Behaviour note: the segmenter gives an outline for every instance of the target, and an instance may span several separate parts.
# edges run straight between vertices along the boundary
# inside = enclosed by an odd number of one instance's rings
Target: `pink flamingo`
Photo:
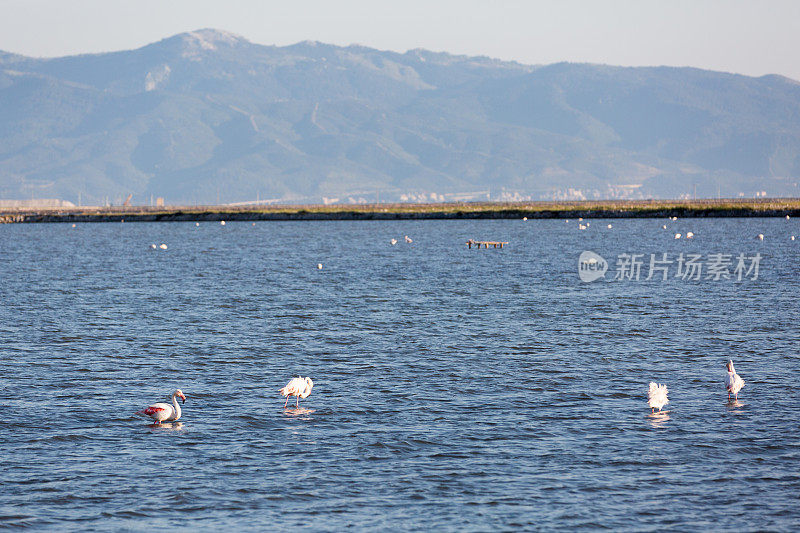
[[[662,384],[660,385],[654,382],[649,382],[648,399],[648,403],[652,413],[656,408],[660,411],[668,402],[668,390],[666,386]]]
[[[177,402],[177,397],[181,398],[183,404],[187,399],[179,388],[172,394],[172,405],[165,403],[155,403],[144,409],[136,412],[136,414],[140,414],[148,416],[154,420],[157,425],[163,422],[168,422],[177,421],[182,415],[181,409]]]
[[[289,396],[297,396],[296,407],[299,407],[299,399],[301,398],[305,399],[309,396],[313,387],[313,381],[308,377],[304,378],[298,377],[291,379],[284,388],[279,389],[282,395],[286,397],[284,408],[288,405]]]
[[[728,400],[733,393],[735,399],[738,400],[738,392],[745,386],[745,382],[736,372],[732,360],[729,360],[726,364],[727,370],[727,374],[725,382],[726,388],[728,392]]]

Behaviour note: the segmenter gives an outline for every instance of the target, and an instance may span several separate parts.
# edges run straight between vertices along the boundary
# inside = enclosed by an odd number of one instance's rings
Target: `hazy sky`
[[[462,54],[483,55],[533,64],[567,61],[630,65],[662,65],[689,66],[754,75],[777,73],[800,80],[800,0],[560,0],[544,1],[406,0],[399,1],[361,0],[284,0],[279,2],[247,0],[0,0],[0,50],[45,57],[135,48],[184,31],[208,27],[232,31],[256,43],[284,45],[307,39],[342,45],[356,43],[376,48],[403,51],[417,47]]]

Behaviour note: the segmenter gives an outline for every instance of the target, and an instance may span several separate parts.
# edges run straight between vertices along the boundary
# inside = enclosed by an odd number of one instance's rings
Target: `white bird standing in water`
[[[392,238],[390,241],[390,243],[392,246],[396,245],[397,241],[396,239]]]
[[[656,407],[660,412],[665,404],[669,403],[667,398],[668,390],[666,386],[662,384],[660,385],[654,382],[650,382],[648,394],[648,403],[652,413]]]
[[[411,243],[414,241],[406,235],[404,237],[406,243]]]
[[[725,385],[728,392],[728,398],[730,401],[730,395],[733,394],[734,398],[738,400],[738,392],[745,386],[745,382],[735,371],[732,360],[730,360],[726,363],[727,371],[727,375],[725,381]]]
[[[299,407],[299,399],[301,398],[305,399],[309,396],[313,387],[313,382],[310,377],[302,378],[300,376],[289,381],[286,386],[280,389],[279,390],[282,395],[286,397],[284,408],[288,405],[289,396],[297,396],[296,407]]]
[[[187,399],[179,388],[172,394],[172,405],[160,402],[153,404],[143,410],[135,412],[152,418],[157,425],[163,422],[168,422],[177,421],[182,415],[181,409],[177,402],[177,397],[181,398],[183,404]]]

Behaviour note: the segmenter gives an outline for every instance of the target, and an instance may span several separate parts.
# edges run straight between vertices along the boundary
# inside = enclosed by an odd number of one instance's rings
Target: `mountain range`
[[[135,204],[148,204],[157,196],[172,204],[253,202],[339,202],[707,197],[800,196],[800,82],[776,75],[754,77],[689,68],[657,67],[619,67],[590,64],[527,65],[482,57],[467,57],[418,49],[402,53],[308,42],[282,47],[258,45],[228,32],[207,29],[180,34],[135,50],[43,59],[0,52],[0,198],[58,198],[84,204],[119,203],[131,193]]]

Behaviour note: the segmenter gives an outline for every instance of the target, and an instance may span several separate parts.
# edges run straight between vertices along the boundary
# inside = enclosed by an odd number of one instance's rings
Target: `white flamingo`
[[[289,381],[286,386],[280,389],[279,390],[282,395],[286,397],[284,408],[288,405],[289,396],[297,396],[296,407],[299,407],[299,399],[301,398],[305,399],[309,396],[313,387],[313,382],[310,377],[302,378],[300,376]]]
[[[728,394],[728,398],[730,401],[730,395],[733,394],[734,398],[738,400],[738,392],[745,386],[745,382],[735,371],[732,360],[730,360],[726,363],[727,373],[725,384]]]
[[[179,420],[182,413],[176,397],[182,398],[182,403],[186,401],[186,397],[179,388],[171,395],[172,405],[161,402],[153,404],[146,408],[135,413],[148,416],[154,420],[156,425],[164,422],[170,422]]]
[[[667,398],[668,390],[666,386],[662,384],[660,385],[654,382],[649,382],[648,403],[652,413],[657,407],[660,412],[665,404],[669,403]]]

